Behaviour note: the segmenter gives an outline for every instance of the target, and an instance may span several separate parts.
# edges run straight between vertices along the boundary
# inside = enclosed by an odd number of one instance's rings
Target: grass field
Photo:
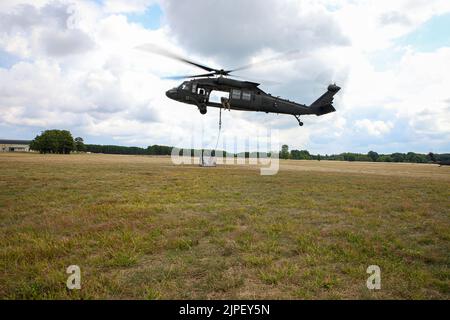
[[[332,298],[407,299],[450,299],[450,168],[436,165],[299,161],[283,161],[278,175],[260,177],[258,167],[222,166],[211,168],[172,165],[169,158],[108,155],[51,155],[3,153],[0,158],[0,298],[51,299],[75,299],[122,298],[141,299],[204,298],[211,299],[245,298],[292,299]],[[366,267],[375,264],[381,267],[381,290],[368,290]],[[81,267],[81,290],[68,290],[66,268],[74,264]]]

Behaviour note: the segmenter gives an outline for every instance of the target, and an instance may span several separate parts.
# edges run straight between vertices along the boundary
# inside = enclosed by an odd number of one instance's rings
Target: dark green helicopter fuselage
[[[333,97],[341,88],[333,84],[329,86],[327,92],[309,106],[270,95],[261,90],[258,83],[247,81],[242,81],[221,77],[215,78],[197,78],[193,80],[183,82],[180,86],[172,89],[166,92],[167,97],[177,101],[197,106],[202,114],[206,113],[208,107],[213,107],[230,109],[234,110],[251,111],[294,115],[298,119],[299,115],[314,114],[318,116],[336,111],[332,105]],[[210,95],[213,90],[229,93],[228,97],[221,98],[221,103],[210,101]]]

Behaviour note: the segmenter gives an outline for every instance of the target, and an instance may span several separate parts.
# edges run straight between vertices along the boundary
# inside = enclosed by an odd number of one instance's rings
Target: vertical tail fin
[[[341,88],[335,84],[330,84],[328,88],[327,92],[325,93],[309,106],[312,110],[312,113],[318,115],[318,116],[322,115],[336,111],[332,104],[334,95],[338,92]]]

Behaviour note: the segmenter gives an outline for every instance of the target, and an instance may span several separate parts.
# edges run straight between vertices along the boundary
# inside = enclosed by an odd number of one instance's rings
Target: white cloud
[[[328,12],[324,6],[313,1],[286,1],[266,0],[263,5],[259,0],[236,1],[220,0],[212,2],[194,0],[192,1],[166,1],[162,3],[165,14],[165,18],[172,36],[192,52],[196,52],[208,56],[215,56],[228,63],[236,64],[243,61],[250,56],[260,53],[265,49],[269,49],[280,52],[299,49],[305,53],[320,47],[347,45],[349,41],[343,33],[334,16]]]
[[[76,54],[82,53],[89,50],[93,48],[94,44],[88,35],[81,31],[76,29],[71,29],[73,30],[69,30],[54,32],[50,32],[46,31],[41,35],[40,40],[46,53],[49,55],[60,56]]]
[[[72,5],[60,2],[53,2],[38,8],[29,4],[22,4],[15,7],[6,12],[0,12],[0,27],[3,32],[0,35],[0,44],[9,52],[24,57],[34,58],[38,56],[54,55],[59,56],[69,55],[81,53],[90,50],[94,44],[89,35],[77,27],[75,22],[72,18],[75,9]]]
[[[391,130],[393,126],[392,122],[376,121],[372,121],[368,119],[364,119],[362,120],[357,120],[355,123],[356,128],[360,130],[365,130],[369,134],[375,136],[379,136],[383,135],[387,133]]]
[[[352,46],[362,52],[368,52],[386,49],[393,45],[393,40],[412,31],[434,15],[450,12],[450,2],[445,0],[426,1],[420,0],[399,0],[395,1],[385,0],[363,0],[359,1],[342,1],[340,9],[336,11],[336,16],[345,34],[349,36],[352,42]]]
[[[223,114],[223,135],[229,137],[251,135],[266,128],[279,129],[281,141],[293,148],[325,153],[348,151],[365,151],[374,148],[381,152],[388,148],[418,148],[418,141],[427,147],[448,152],[450,137],[450,98],[447,87],[450,82],[450,48],[443,48],[430,52],[418,52],[412,47],[399,47],[395,39],[414,30],[434,15],[450,12],[450,1],[389,1],[273,1],[263,4],[251,1],[239,2],[230,1],[200,2],[162,1],[163,25],[158,30],[149,30],[128,20],[126,14],[143,12],[156,1],[127,1],[111,0],[100,4],[89,1],[0,2],[0,49],[23,60],[10,67],[0,68],[0,126],[29,128],[29,137],[34,136],[37,130],[52,127],[75,128],[79,135],[98,137],[99,141],[112,138],[122,144],[176,144],[184,138],[204,136],[214,145],[217,132],[218,110],[211,108],[206,116],[201,116],[195,107],[168,100],[164,92],[179,83],[174,81],[160,80],[160,76],[196,73],[194,68],[134,49],[138,45],[151,42],[212,66],[229,67],[259,60],[290,49],[302,49],[299,59],[262,66],[240,73],[246,76],[278,81],[282,85],[275,86],[261,85],[270,92],[308,105],[325,91],[328,84],[335,81],[343,88],[334,99],[337,112],[322,117],[308,116],[303,119],[306,125],[300,129],[292,116],[255,113],[233,112]],[[380,51],[393,59],[392,66],[381,68],[372,59]]]

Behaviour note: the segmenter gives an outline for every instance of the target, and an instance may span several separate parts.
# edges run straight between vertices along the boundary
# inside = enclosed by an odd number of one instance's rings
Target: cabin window
[[[184,83],[181,85],[181,89],[184,90],[189,90],[189,83]]]
[[[197,83],[193,83],[192,88],[192,93],[196,93],[197,89]]]
[[[232,97],[230,98],[235,99],[240,99],[241,94],[241,90],[233,89],[232,90]]]
[[[251,99],[251,93],[246,91],[243,91],[242,94],[242,99],[245,100],[250,101]]]

